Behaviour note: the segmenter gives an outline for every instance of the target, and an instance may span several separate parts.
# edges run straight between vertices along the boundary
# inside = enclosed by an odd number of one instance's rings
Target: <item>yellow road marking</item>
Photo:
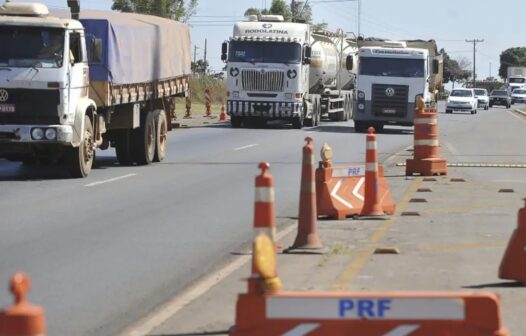
[[[494,248],[499,248],[507,246],[507,241],[497,241],[495,242],[483,242],[463,243],[449,244],[430,246],[421,246],[417,248],[421,250],[429,252],[443,252],[463,250],[479,249]]]
[[[347,291],[349,286],[365,265],[370,256],[374,253],[375,247],[374,245],[382,241],[389,230],[395,221],[395,216],[398,216],[405,208],[422,183],[424,177],[417,177],[412,182],[406,191],[405,191],[397,205],[395,215],[387,220],[369,237],[366,245],[346,267],[340,275],[336,279],[332,285],[332,289],[336,291]]]

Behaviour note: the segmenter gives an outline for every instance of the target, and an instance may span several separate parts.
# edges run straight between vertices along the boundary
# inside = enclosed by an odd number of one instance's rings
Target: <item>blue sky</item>
[[[439,48],[445,48],[452,58],[465,57],[472,63],[472,44],[464,42],[468,39],[484,39],[483,43],[477,43],[476,69],[478,78],[489,76],[490,68],[492,76],[496,76],[500,65],[499,56],[502,51],[510,47],[526,46],[526,0],[510,0],[499,2],[487,0],[443,0],[434,2],[418,0],[362,0],[361,20],[361,33],[367,37],[371,36],[395,39],[436,39]],[[271,0],[200,0],[196,16],[191,19],[192,27],[192,43],[198,46],[197,57],[202,58],[204,49],[204,42],[207,38],[207,58],[213,70],[220,70],[223,65],[219,58],[221,42],[227,39],[232,32],[232,26],[235,21],[241,19],[246,8],[270,6]],[[346,31],[357,31],[357,1],[322,2],[327,0],[309,0],[313,9],[314,22],[327,22],[330,29],[342,28]],[[81,8],[101,9],[110,10],[112,0],[81,0]],[[54,8],[66,8],[67,0],[39,0]]]

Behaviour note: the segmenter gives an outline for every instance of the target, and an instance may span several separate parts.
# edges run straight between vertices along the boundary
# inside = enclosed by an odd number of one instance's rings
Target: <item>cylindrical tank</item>
[[[346,59],[348,54],[356,54],[358,49],[355,43],[344,38],[342,43],[342,37],[329,33],[319,32],[311,33],[311,60],[309,78],[309,87],[311,93],[322,93],[325,88],[338,89],[338,77],[340,75],[341,89],[350,89],[354,83],[356,78],[355,71],[356,67],[353,67],[353,71],[346,70]]]

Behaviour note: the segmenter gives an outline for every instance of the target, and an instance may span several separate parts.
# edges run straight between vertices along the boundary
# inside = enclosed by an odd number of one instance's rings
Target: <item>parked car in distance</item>
[[[512,104],[517,103],[526,103],[526,89],[514,89],[511,95],[511,102]]]
[[[484,110],[488,110],[489,108],[489,96],[487,90],[482,88],[474,88],[475,95],[477,99],[478,103],[477,107],[482,108],[484,108]]]
[[[478,103],[477,99],[475,95],[474,89],[462,88],[460,89],[453,89],[447,101],[446,108],[446,113],[451,113],[454,111],[469,111],[473,114],[477,113],[477,107]]]
[[[508,93],[506,89],[500,89],[496,90],[493,90],[490,95],[489,106],[490,108],[494,105],[499,105],[507,107],[505,108],[510,108],[511,104],[511,98]]]

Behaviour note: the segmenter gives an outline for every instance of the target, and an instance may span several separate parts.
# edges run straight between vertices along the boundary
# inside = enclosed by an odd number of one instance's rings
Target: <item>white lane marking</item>
[[[450,152],[454,155],[458,155],[459,153],[457,149],[450,143],[448,142],[444,142],[446,147],[447,147]]]
[[[320,324],[316,323],[305,323],[299,325],[285,333],[281,336],[303,336],[314,330],[318,328]]]
[[[354,189],[353,188],[352,194],[359,199],[359,200],[364,201],[364,197],[358,193],[361,187],[365,181],[365,179],[363,176],[358,182]]]
[[[138,175],[134,173],[133,173],[113,178],[101,181],[95,182],[88,184],[85,185],[85,187],[91,187],[107,183],[109,183],[127,178],[132,177]]]
[[[234,148],[234,151],[237,151],[246,149],[251,148],[259,145],[257,144],[249,144],[251,145],[241,146],[243,147]]]
[[[334,188],[331,193],[331,196],[336,199],[347,207],[349,208],[353,208],[353,206],[345,200],[338,195],[337,194],[341,186],[343,179],[340,179],[336,184]]]
[[[524,117],[519,116],[516,114],[517,113],[509,110],[507,112],[511,114],[514,117],[520,120],[525,123],[526,123],[526,119],[525,121]]]
[[[384,335],[385,336],[406,336],[411,334],[411,333],[419,328],[419,325],[401,325],[392,330]]]
[[[251,261],[252,255],[242,255],[233,260],[223,268],[213,273],[206,276],[197,282],[185,291],[177,295],[159,308],[154,311],[136,324],[128,328],[123,332],[118,335],[123,336],[142,336],[150,334],[156,328],[165,322],[186,306],[195,300],[250,261]],[[297,225],[292,225],[280,231],[276,236],[276,241],[278,241],[292,232],[297,229]]]

